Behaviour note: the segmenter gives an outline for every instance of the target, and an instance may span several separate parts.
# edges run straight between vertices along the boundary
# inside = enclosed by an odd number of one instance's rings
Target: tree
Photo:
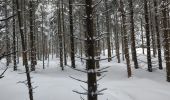
[[[72,2],[74,1],[70,0],[69,1],[69,13],[70,27],[70,46],[71,50],[70,48],[71,52],[70,50],[71,54],[71,65],[74,69],[75,67],[75,55],[74,44],[74,40],[73,27],[73,18],[72,9],[72,5],[73,3]]]
[[[144,0],[144,7],[145,21],[145,29],[146,33],[147,47],[147,56],[148,70],[150,72],[152,72],[152,66],[151,57],[150,44],[150,37],[149,24],[149,18],[148,14],[149,16],[148,11],[148,4],[147,0]]]
[[[86,3],[86,17],[87,15],[86,19],[86,23],[87,39],[87,45],[86,50],[88,51],[86,51],[88,59],[86,61],[86,66],[88,74],[87,77],[88,75],[88,100],[97,100],[97,82],[95,68],[96,70],[95,63],[95,51],[94,53],[95,49],[94,44],[95,43],[94,36],[94,32],[93,25],[94,25],[92,16],[91,15],[93,14],[92,1],[93,0],[87,0],[85,1]]]
[[[136,44],[135,46],[136,42],[135,44],[136,37],[135,39],[134,25],[134,15],[133,8],[133,4],[132,0],[128,0],[130,13],[130,26],[131,38],[131,42],[132,54],[132,58],[134,62],[134,66],[137,70],[138,66],[138,64],[136,52]]]
[[[10,44],[9,31],[9,24],[8,20],[5,20],[5,24],[6,28],[5,26],[6,36],[6,50],[8,54],[10,51]],[[8,4],[7,0],[5,0],[5,18],[8,18],[9,9],[8,8]],[[9,54],[7,57],[6,55],[7,65],[8,67],[10,62],[11,64],[11,57]]]
[[[170,82],[170,50],[169,45],[170,47],[169,43],[170,39],[169,41],[170,32],[168,30],[168,26],[167,21],[168,23],[167,16],[167,5],[166,7],[167,1],[166,0],[162,0],[162,6],[161,4],[162,12],[162,18],[163,30],[164,44],[164,52],[166,64],[167,79],[168,82]]]
[[[60,56],[60,66],[62,69],[63,70],[64,70],[63,63],[63,35],[61,25],[62,25],[61,22],[61,3],[59,0],[58,8],[59,6],[58,11],[58,30],[59,42]]]
[[[24,40],[25,42],[23,27],[23,21],[21,12],[21,8],[18,6],[20,5],[19,0],[16,0],[17,11],[18,17],[19,28],[21,39],[22,44],[23,58],[24,63],[26,72],[27,82],[29,92],[29,96],[30,100],[33,100],[33,90],[31,80],[29,68],[28,63],[27,56],[27,52],[25,44]]]
[[[155,10],[154,8],[155,14],[155,26],[157,38],[157,42],[158,54],[159,68],[159,69],[163,69],[162,64],[162,58],[161,49],[160,36],[159,28],[158,19],[158,9],[157,5],[158,7],[157,0],[154,0],[154,6]]]
[[[16,25],[15,21],[15,17],[14,16],[12,22],[13,20],[13,53],[14,51],[13,57],[13,61],[14,65],[13,70],[16,71],[17,69],[16,56],[17,56],[16,53],[16,31],[15,33],[16,29],[15,31],[16,26],[15,23]],[[15,0],[12,0],[13,10],[13,16],[15,13]]]
[[[35,71],[35,63],[36,59],[35,55],[36,57],[35,52],[35,43],[34,45],[35,41],[34,28],[34,20],[33,22],[34,18],[33,19],[34,15],[34,8],[33,4],[34,6],[33,1],[29,1],[30,17],[29,21],[30,19],[30,41],[31,55],[31,71]]]
[[[110,62],[112,58],[111,57],[111,49],[110,36],[110,23],[108,22],[110,22],[109,18],[110,20],[108,10],[109,10],[108,5],[108,0],[105,0],[105,7],[107,12],[106,13],[106,25],[107,39],[107,47],[108,51],[107,49],[108,53],[108,62]]]
[[[124,40],[124,44],[125,48],[124,46],[125,54],[125,56],[127,65],[127,69],[128,77],[131,77],[131,71],[130,58],[129,54],[128,41],[126,27],[126,17],[124,9],[124,5],[122,0],[120,0],[120,9],[122,20],[123,28],[122,26],[123,30],[124,38],[123,36]]]

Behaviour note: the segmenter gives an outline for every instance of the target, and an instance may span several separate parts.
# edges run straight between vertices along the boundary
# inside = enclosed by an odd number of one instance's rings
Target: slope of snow
[[[126,67],[126,65],[122,63],[120,64],[116,63],[116,62],[115,58],[113,61],[108,63],[109,62],[105,61],[100,62],[101,66],[101,67],[105,67],[109,66],[111,67],[107,70],[109,71],[103,79],[98,82],[99,84],[99,89],[105,88],[109,88],[105,91],[104,90],[104,95],[100,96],[99,95],[99,100],[169,100],[170,96],[170,85],[169,83],[165,81],[166,77],[165,70],[160,70],[156,69],[152,72],[148,72],[145,68],[146,67],[142,68],[136,70],[132,68],[133,77],[129,78],[127,78]],[[33,84],[34,87],[38,86],[38,87],[34,89],[34,96],[35,100],[80,100],[80,95],[73,92],[71,91],[73,90],[77,90],[81,92],[84,92],[80,85],[84,86],[86,88],[86,84],[79,82],[76,81],[68,77],[72,76],[79,79],[86,80],[87,80],[86,76],[88,76],[86,74],[78,72],[66,66],[64,71],[61,71],[61,69],[59,66],[59,59],[50,59],[49,66],[44,71],[42,68],[42,62],[39,61],[37,67],[36,72],[31,73]],[[24,73],[23,75],[24,69],[25,68],[20,65],[19,70],[16,72],[12,71],[12,68],[9,68],[5,74],[5,77],[2,79],[0,79],[0,100],[29,100],[27,86],[22,83],[20,83],[20,81],[24,81],[26,78]],[[77,68],[82,69],[85,65],[80,62],[81,61],[77,59],[76,64],[77,62]],[[81,96],[84,97],[86,100],[86,96]],[[45,63],[47,67],[47,62],[45,62]],[[1,66],[5,66],[2,64],[1,62]],[[1,68],[0,73],[2,70]]]

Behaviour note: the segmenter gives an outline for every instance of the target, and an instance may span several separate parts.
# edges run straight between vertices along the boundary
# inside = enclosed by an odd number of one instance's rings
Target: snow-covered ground
[[[115,58],[113,61],[108,63],[109,62],[105,61],[100,62],[101,66],[101,67],[105,67],[109,66],[111,67],[107,70],[109,71],[103,79],[98,82],[99,84],[99,89],[106,88],[108,89],[102,93],[105,95],[99,96],[99,100],[170,100],[170,83],[166,82],[166,72],[164,68],[164,70],[160,70],[155,68],[153,72],[148,72],[146,68],[148,66],[147,65],[143,63],[139,63],[139,64],[141,68],[136,70],[132,68],[133,77],[127,79],[126,66],[123,62],[120,64],[116,63],[116,62]],[[84,92],[80,85],[84,86],[86,89],[86,84],[76,81],[70,78],[69,76],[72,76],[79,79],[86,80],[87,80],[87,75],[83,73],[79,72],[76,71],[66,66],[64,71],[61,71],[61,68],[59,66],[59,60],[58,58],[56,59],[50,59],[49,66],[44,71],[42,68],[42,63],[40,60],[38,63],[36,71],[31,73],[33,83],[33,87],[38,87],[34,89],[34,99],[37,100],[80,100],[80,95],[73,92],[71,91],[73,90],[77,90],[81,92]],[[27,87],[22,83],[20,83],[20,82],[25,80],[26,78],[24,73],[23,75],[24,69],[20,64],[19,70],[16,72],[12,71],[12,68],[9,68],[5,74],[4,78],[0,79],[0,100],[29,100]],[[86,65],[79,62],[81,61],[77,59],[76,64],[77,62],[77,68],[81,69]],[[1,63],[0,62],[1,68],[0,72],[2,72],[2,67],[5,66]],[[146,60],[145,56],[141,56],[140,60],[141,59]],[[84,97],[86,100],[86,96],[81,96]],[[47,67],[47,62],[45,62],[45,63]]]

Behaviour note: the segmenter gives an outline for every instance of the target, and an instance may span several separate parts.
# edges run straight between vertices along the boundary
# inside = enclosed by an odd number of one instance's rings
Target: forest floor
[[[146,59],[145,56],[140,56],[141,62],[139,62],[140,68],[136,70],[132,67],[132,71],[133,75],[131,78],[127,78],[126,66],[125,62],[120,63],[116,63],[116,58],[114,58],[112,62],[100,61],[101,67],[105,67],[109,66],[111,67],[107,69],[108,71],[103,79],[98,82],[99,86],[97,87],[100,89],[107,88],[107,90],[103,92],[105,95],[98,96],[99,100],[170,100],[170,83],[166,82],[166,70],[160,70],[155,67],[153,72],[148,72],[146,68],[147,66],[145,63]],[[47,61],[45,62],[46,68],[42,70],[42,61],[38,61],[38,65],[36,67],[36,71],[31,73],[32,78],[33,86],[38,88],[34,88],[34,100],[80,100],[80,95],[71,91],[73,90],[77,90],[81,92],[85,91],[80,87],[82,86],[86,88],[86,84],[77,81],[70,78],[69,76],[84,80],[87,80],[87,75],[83,73],[74,70],[66,66],[64,71],[61,71],[61,68],[59,66],[59,58],[51,59],[50,57],[49,66]],[[5,74],[4,78],[0,79],[0,100],[29,100],[28,95],[28,91],[26,85],[21,82],[25,81],[26,77],[24,73],[24,67],[20,63],[18,72],[14,72],[11,65]],[[85,65],[77,58],[76,63],[78,69],[83,69]],[[0,64],[0,74],[5,67],[2,63],[6,60],[2,60]],[[86,100],[86,96],[81,96],[84,97]],[[70,64],[70,62],[67,63]],[[155,62],[156,64],[156,59]]]

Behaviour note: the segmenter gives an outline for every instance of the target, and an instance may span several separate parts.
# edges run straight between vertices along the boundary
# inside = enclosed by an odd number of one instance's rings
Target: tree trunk
[[[136,50],[136,44],[135,46],[136,42],[135,44],[136,37],[135,39],[134,25],[134,16],[133,18],[134,14],[133,9],[133,4],[132,0],[128,0],[130,12],[130,26],[131,38],[131,42],[132,54],[132,58],[134,62],[134,66],[137,70],[138,67],[138,64]]]
[[[9,27],[8,20],[5,20],[5,24],[6,28],[5,26],[6,38],[5,36],[6,42],[6,52],[7,54],[10,53],[10,44],[9,31]],[[5,18],[8,18],[8,12],[9,14],[8,9],[8,4],[7,0],[5,0]],[[11,62],[11,56],[9,55],[7,57],[6,55],[6,60],[7,62],[6,64],[8,67]]]
[[[151,2],[149,0],[149,11],[150,25],[150,29],[152,42],[153,56],[154,57],[156,57],[156,52],[157,54],[156,50],[155,39],[154,27],[153,22],[153,16],[152,18],[153,14],[151,10],[152,9],[151,6]]]
[[[168,22],[167,17],[167,12],[168,14],[166,4],[167,4],[166,0],[162,0],[162,6],[161,4],[162,8],[162,12],[163,18],[162,19],[163,29],[164,43],[164,52],[166,63],[166,67],[167,77],[167,81],[170,82],[170,50],[169,45],[170,47],[169,43],[170,39],[169,41],[170,32],[169,34],[168,29],[167,25],[168,27],[167,22]]]
[[[59,0],[59,4],[58,7],[59,5],[58,16],[58,28],[59,42],[60,56],[60,66],[62,69],[63,70],[64,70],[63,61],[63,43],[62,45],[63,41],[63,37],[61,27],[61,13],[60,2]]]
[[[88,100],[97,100],[97,92],[96,94],[97,88],[96,74],[95,69],[96,71],[95,62],[95,58],[94,60],[95,52],[95,45],[94,47],[95,42],[94,37],[93,20],[92,16],[93,12],[92,4],[92,0],[86,0],[86,12],[87,16],[86,20],[87,34],[87,45],[88,43],[86,50],[88,59],[86,61],[86,65],[88,73]]]
[[[69,12],[70,26],[70,40],[71,54],[71,65],[74,69],[75,67],[75,54],[74,45],[74,41],[73,28],[73,17],[72,10],[72,6],[73,2],[72,4],[73,0],[69,0]]]
[[[35,59],[34,60],[35,56],[34,58],[35,54],[34,46],[35,48],[34,44],[35,40],[34,42],[34,37],[33,26],[34,28],[33,23],[33,8],[34,10],[33,6],[33,2],[31,1],[29,1],[30,17],[30,43],[31,53],[30,57],[31,55],[30,59],[31,57],[31,71],[35,71],[35,65],[34,61]]]
[[[25,40],[24,36],[23,25],[23,21],[21,13],[21,8],[19,7],[20,3],[19,5],[19,0],[16,0],[17,12],[18,16],[19,28],[21,38],[22,46],[23,58],[25,65],[26,74],[27,80],[27,85],[29,92],[29,96],[30,100],[33,100],[33,89],[32,91],[33,88],[31,83],[31,79],[29,69],[27,57],[27,51],[25,45],[25,44],[24,40],[25,42],[24,38]]]
[[[13,56],[13,61],[14,65],[13,70],[16,71],[17,69],[16,56],[17,58],[16,47],[16,38],[15,25],[15,18],[14,16],[12,22],[13,20],[13,53],[14,51]],[[15,13],[15,0],[12,0],[13,4],[13,16]]]
[[[107,12],[106,13],[106,25],[107,39],[107,47],[108,51],[107,49],[108,53],[108,61],[109,63],[112,59],[111,58],[111,48],[110,35],[110,25],[109,21],[110,23],[109,19],[110,21],[108,10],[109,9],[108,6],[108,0],[105,0],[105,7]]]
[[[126,26],[126,18],[124,9],[124,5],[122,0],[120,0],[120,7],[122,19],[123,28],[124,38],[125,54],[125,56],[127,65],[127,69],[128,77],[131,77],[131,71],[130,58],[129,54],[128,41],[127,33]]]
[[[154,0],[154,6],[155,10],[154,8],[155,12],[155,26],[157,38],[157,42],[158,54],[158,55],[159,69],[163,69],[162,64],[162,58],[161,49],[160,36],[159,28],[158,19],[158,11],[157,4],[158,6],[157,1],[158,0]]]
[[[63,0],[62,1],[62,25],[63,29],[62,27],[63,31],[62,29],[63,33],[63,37],[64,45],[63,44],[64,52],[64,64],[67,65],[67,55],[66,44],[66,40],[65,36],[66,32],[65,33],[65,28],[64,17],[65,19],[64,14],[64,4]]]
[[[148,14],[149,16],[148,9],[148,4],[147,0],[144,0],[144,6],[145,20],[145,24],[146,22],[145,27],[146,34],[147,46],[147,56],[148,70],[150,72],[152,72],[152,66],[151,57],[150,44],[150,37],[149,24],[149,18]]]

